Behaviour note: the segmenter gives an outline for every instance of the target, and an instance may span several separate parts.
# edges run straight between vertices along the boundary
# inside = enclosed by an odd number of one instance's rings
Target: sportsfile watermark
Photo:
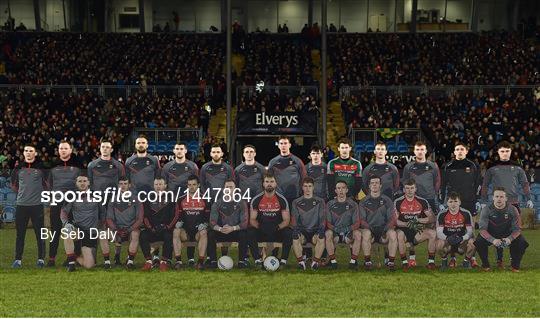
[[[47,203],[53,206],[65,203],[85,202],[98,203],[105,205],[109,203],[122,203],[137,202],[141,203],[150,202],[176,202],[185,195],[186,201],[194,200],[217,201],[220,199],[226,202],[239,202],[242,200],[250,201],[251,197],[249,188],[244,192],[237,188],[233,190],[226,188],[210,188],[203,192],[198,189],[192,194],[188,196],[189,192],[188,188],[182,191],[179,187],[176,192],[172,191],[140,191],[136,192],[136,198],[133,198],[133,191],[122,191],[115,187],[110,187],[102,191],[94,191],[90,190],[82,191],[43,191],[41,194],[41,202],[45,204]]]

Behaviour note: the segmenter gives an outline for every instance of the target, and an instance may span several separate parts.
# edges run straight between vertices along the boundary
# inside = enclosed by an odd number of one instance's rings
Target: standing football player
[[[199,170],[196,164],[186,158],[187,146],[183,141],[175,144],[173,151],[175,158],[164,165],[161,171],[161,175],[165,180],[168,190],[172,191],[176,193],[179,189],[180,195],[187,189],[187,178],[192,175],[198,176]]]
[[[314,182],[314,195],[324,200],[328,200],[327,172],[327,164],[322,161],[322,156],[323,154],[321,148],[316,145],[311,148],[310,155],[310,162],[307,164],[306,169],[307,176],[312,178]]]
[[[302,185],[301,184],[302,180],[306,177],[306,171],[303,162],[296,156],[290,152],[291,145],[290,138],[286,136],[280,136],[278,139],[278,147],[281,153],[269,161],[268,167],[268,171],[272,173],[277,183],[277,192],[283,195],[287,200],[289,206],[291,205],[293,200],[300,197]]]
[[[251,198],[263,192],[263,178],[266,171],[265,167],[255,160],[256,154],[256,150],[254,146],[249,144],[244,146],[243,151],[244,162],[237,166],[234,171],[236,184],[241,191],[242,195],[246,194]],[[249,190],[248,194],[246,192]]]
[[[387,149],[385,143],[381,141],[376,143],[374,150],[375,162],[369,164],[363,171],[363,190],[366,195],[370,192],[369,183],[371,177],[379,177],[381,184],[381,193],[393,201],[399,190],[400,183],[399,172],[396,166],[386,160]]]
[[[229,179],[234,179],[234,171],[231,166],[223,161],[223,150],[219,144],[214,144],[211,148],[211,161],[203,165],[200,172],[200,179],[201,191],[205,193],[208,192],[210,200],[213,202],[217,201],[216,195],[223,189],[225,181]]]
[[[158,158],[155,156],[148,154],[148,142],[147,138],[141,135],[136,139],[135,143],[136,153],[131,156],[127,159],[125,164],[126,170],[126,174],[136,192],[148,192],[154,190],[154,181],[156,177],[160,176],[160,164]]]
[[[100,143],[100,154],[99,158],[90,162],[87,169],[89,181],[90,181],[90,189],[93,191],[99,191],[103,194],[107,188],[114,188],[118,186],[120,179],[125,177],[126,175],[124,167],[122,163],[112,157],[113,147],[111,140],[102,139]],[[99,239],[99,242],[105,262],[104,263],[105,269],[110,267],[110,257],[109,241],[106,239]],[[114,255],[119,256],[121,247],[118,247]],[[120,260],[115,258],[115,262],[118,266],[121,264]],[[100,225],[101,229],[104,230],[104,225]],[[106,211],[106,206],[101,208]]]
[[[327,172],[328,176],[328,189],[332,191],[336,189],[336,184],[340,181],[346,182],[348,191],[347,196],[357,199],[362,187],[362,164],[357,160],[351,157],[350,154],[352,149],[350,141],[347,139],[340,139],[338,147],[339,153],[339,157],[333,159],[328,162]]]
[[[58,149],[58,158],[53,165],[49,175],[49,184],[52,191],[59,191],[63,192],[76,190],[75,180],[80,173],[81,165],[77,158],[73,154],[73,149],[71,143],[66,140],[59,142]],[[50,211],[50,222],[51,230],[57,234],[59,234],[62,227],[62,223],[60,217],[61,208],[64,202],[51,206]],[[49,260],[47,266],[54,267],[60,238],[60,236],[56,236],[50,241],[49,248]]]
[[[11,268],[21,268],[27,226],[31,219],[36,238],[38,253],[36,266],[39,268],[43,268],[45,264],[44,260],[45,256],[45,243],[40,234],[41,230],[44,226],[44,208],[41,199],[41,195],[44,190],[48,188],[46,172],[42,162],[38,160],[35,146],[28,144],[23,148],[24,163],[17,163],[11,175],[12,187],[17,194],[16,203],[15,224],[16,228],[16,240],[15,259]]]

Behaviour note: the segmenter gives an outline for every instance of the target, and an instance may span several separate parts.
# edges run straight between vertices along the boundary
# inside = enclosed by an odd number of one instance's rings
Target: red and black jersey
[[[456,234],[460,236],[464,236],[467,232],[467,227],[472,227],[472,219],[471,214],[468,210],[460,209],[456,214],[452,214],[449,210],[444,211],[439,214],[437,218],[437,227],[443,227],[444,234],[448,237],[452,235]]]
[[[173,230],[177,221],[178,221],[179,213],[176,207],[176,204],[172,202],[144,202],[144,224],[146,228],[151,229],[155,229],[157,225],[163,225],[169,230]]]
[[[397,199],[394,202],[398,215],[398,220],[403,222],[407,222],[413,219],[426,218],[427,216],[426,212],[431,209],[427,201],[420,197],[416,196],[411,200],[406,199],[405,196],[402,196]]]
[[[180,216],[180,220],[184,223],[183,229],[192,229],[196,228],[199,224],[204,223],[208,223],[209,220],[210,206],[207,201],[200,199],[188,198],[188,195],[183,195],[180,199],[178,206]]]
[[[276,192],[272,197],[266,197],[264,192],[254,197],[251,203],[251,211],[255,210],[257,213],[257,221],[262,225],[268,226],[271,225],[278,225],[283,221],[282,214],[283,211],[289,211],[288,203],[284,196]]]

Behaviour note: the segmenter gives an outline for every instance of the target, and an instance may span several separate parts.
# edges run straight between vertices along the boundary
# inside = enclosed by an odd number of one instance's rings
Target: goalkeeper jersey
[[[330,194],[335,194],[335,186],[338,181],[343,181],[347,184],[348,188],[348,197],[355,197],[361,189],[362,168],[362,164],[357,160],[352,158],[343,159],[339,157],[329,161],[327,169],[328,179],[328,187]]]

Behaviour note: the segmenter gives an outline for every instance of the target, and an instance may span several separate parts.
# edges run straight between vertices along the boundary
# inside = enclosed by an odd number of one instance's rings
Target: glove
[[[460,244],[462,242],[463,238],[462,236],[455,234],[448,237],[447,238],[447,242],[452,246],[456,246]]]
[[[441,212],[446,210],[446,206],[444,204],[440,204],[439,207],[439,211]]]
[[[339,232],[339,242],[345,242],[345,233],[341,232],[340,234]]]
[[[293,229],[292,236],[293,240],[298,240],[300,236],[300,231],[297,229]]]
[[[420,223],[419,223],[417,219],[412,219],[408,221],[407,227],[410,229],[414,231],[419,233],[423,231],[424,225]]]
[[[480,206],[480,210],[483,210],[487,205],[488,204],[482,203]]]
[[[507,248],[509,247],[509,243],[508,245],[507,242],[503,239],[501,239],[501,243],[499,247],[500,248]]]
[[[175,228],[178,229],[182,228],[183,224],[184,224],[183,221],[179,221],[175,224]]]
[[[533,204],[532,200],[528,200],[526,204],[526,207],[531,209],[534,208],[534,204]]]
[[[320,239],[324,239],[325,237],[325,231],[324,227],[320,227],[322,228],[319,228],[317,233],[319,238]]]
[[[65,229],[70,233],[76,230],[76,227],[72,224],[68,222],[67,221],[64,225],[64,229]]]
[[[200,231],[204,230],[208,228],[208,224],[204,223],[200,223],[202,224],[197,225],[197,230]]]

